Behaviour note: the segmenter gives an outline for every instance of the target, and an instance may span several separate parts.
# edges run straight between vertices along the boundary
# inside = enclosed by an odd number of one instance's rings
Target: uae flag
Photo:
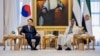
[[[87,31],[89,35],[92,35],[92,25],[91,12],[91,7],[90,0],[84,0],[83,11],[83,17],[82,22],[82,26],[84,26],[85,31]]]
[[[82,18],[81,7],[80,0],[73,0],[73,6],[72,19],[74,19],[76,22],[77,27],[78,26],[82,26],[82,22],[81,24],[82,20]]]

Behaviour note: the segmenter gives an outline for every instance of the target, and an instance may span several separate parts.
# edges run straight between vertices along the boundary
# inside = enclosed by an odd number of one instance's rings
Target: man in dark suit
[[[40,41],[40,36],[38,36],[35,28],[32,24],[33,24],[33,20],[31,18],[27,20],[27,25],[25,25],[23,26],[21,32],[20,30],[20,34],[25,34],[25,37],[28,43],[31,48],[31,50],[38,50],[36,48]],[[34,39],[36,40],[35,45],[33,48],[31,40]]]

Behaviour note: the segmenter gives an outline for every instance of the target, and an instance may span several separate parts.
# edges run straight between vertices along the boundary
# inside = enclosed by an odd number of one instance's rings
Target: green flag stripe
[[[91,7],[90,0],[86,0],[86,2],[90,15],[91,17]]]
[[[81,7],[81,5],[80,0],[77,0],[80,7]]]

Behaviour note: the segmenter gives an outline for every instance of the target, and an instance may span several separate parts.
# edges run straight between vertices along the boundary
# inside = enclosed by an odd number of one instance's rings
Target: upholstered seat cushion
[[[34,39],[32,39],[31,42],[36,42],[36,40]]]

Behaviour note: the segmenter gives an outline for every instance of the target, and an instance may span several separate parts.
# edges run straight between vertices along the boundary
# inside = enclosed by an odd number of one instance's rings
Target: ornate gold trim
[[[33,23],[36,28],[38,29],[42,28],[40,29],[56,29],[56,30],[61,28],[62,29],[64,30],[66,27],[67,26],[37,26],[36,22],[37,24],[36,18],[37,20],[37,2],[36,4],[37,0],[32,0],[32,17],[34,21],[34,23]],[[72,0],[68,0],[68,24],[70,24],[71,15],[72,9]]]

